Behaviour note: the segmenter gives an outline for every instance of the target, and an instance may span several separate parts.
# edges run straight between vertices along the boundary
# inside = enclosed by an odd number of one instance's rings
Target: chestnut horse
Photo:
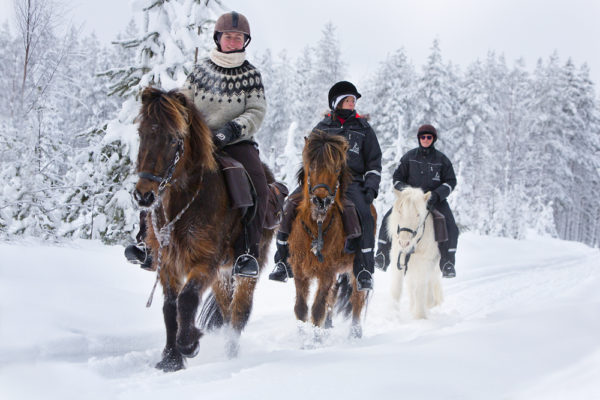
[[[351,176],[346,163],[348,144],[344,137],[325,133],[320,131],[313,131],[306,140],[303,152],[303,168],[298,175],[302,188],[302,199],[297,208],[297,216],[294,220],[288,240],[290,253],[289,261],[292,268],[296,290],[295,314],[298,320],[306,322],[308,318],[308,308],[307,299],[311,282],[315,279],[318,284],[311,310],[311,320],[316,327],[323,327],[326,321],[331,322],[331,311],[336,302],[341,283],[351,284],[350,305],[352,309],[352,321],[351,336],[360,337],[362,333],[360,322],[361,312],[365,303],[366,293],[358,291],[352,272],[354,254],[344,253],[345,235],[342,217],[343,197]],[[339,274],[345,274],[352,277],[350,282],[344,277],[335,284]]]
[[[239,336],[247,322],[251,311],[256,279],[247,277],[232,277],[231,270],[234,259],[233,243],[241,231],[241,214],[239,210],[232,210],[224,177],[215,158],[212,134],[192,102],[178,91],[165,92],[155,88],[146,88],[142,94],[142,107],[138,118],[140,143],[137,165],[139,179],[136,185],[134,196],[140,206],[148,210],[148,232],[146,243],[151,249],[164,295],[163,313],[166,330],[166,343],[161,360],[156,367],[165,371],[175,371],[185,367],[184,357],[194,357],[199,350],[199,341],[203,333],[195,324],[196,314],[204,291],[211,286],[222,317],[233,333],[227,344],[230,355],[237,355]],[[263,267],[273,234],[273,230],[264,230],[260,246],[259,266]],[[265,167],[268,182],[274,181],[271,172]]]

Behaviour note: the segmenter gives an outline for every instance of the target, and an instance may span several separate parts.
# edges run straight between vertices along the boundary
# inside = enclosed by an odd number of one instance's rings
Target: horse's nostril
[[[148,191],[143,197],[144,203],[147,205],[151,205],[154,201],[154,194],[152,191]]]
[[[138,204],[139,205],[143,207],[147,207],[151,205],[154,201],[155,197],[153,192],[149,191],[143,194],[137,189],[132,193],[134,198]]]

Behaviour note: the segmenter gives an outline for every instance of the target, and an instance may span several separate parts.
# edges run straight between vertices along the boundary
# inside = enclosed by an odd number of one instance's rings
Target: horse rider
[[[355,253],[353,271],[359,290],[372,290],[373,286],[372,276],[374,269],[375,222],[370,211],[371,204],[377,196],[381,177],[381,160],[382,156],[377,136],[365,118],[355,112],[355,103],[361,96],[354,85],[347,81],[341,81],[334,84],[329,90],[328,97],[330,112],[313,129],[344,137],[348,141],[347,163],[352,175],[352,181],[346,190],[345,196],[353,202],[362,225],[362,235],[347,243],[346,251]],[[289,251],[287,240],[296,214],[295,209],[299,203],[300,187],[286,201],[283,218],[277,235],[275,261],[276,265],[268,279],[284,282],[293,275],[288,261]]]
[[[455,187],[457,182],[451,161],[441,152],[435,148],[434,144],[438,138],[438,133],[434,126],[427,124],[421,126],[418,130],[417,135],[419,146],[409,151],[401,158],[400,163],[393,175],[394,189],[401,190],[408,186],[421,188],[424,192],[431,191],[431,196],[427,204],[428,211],[436,210],[444,215],[448,233],[448,240],[438,243],[441,257],[440,262],[440,268],[444,278],[452,278],[456,276],[455,267],[455,256],[459,232],[449,205],[446,199]],[[376,267],[386,270],[390,263],[390,254],[391,244],[387,234],[387,222],[392,210],[390,209],[383,218],[378,239],[378,250],[376,256]]]
[[[250,176],[256,192],[256,209],[254,218],[247,224],[234,245],[236,260],[232,273],[247,276],[257,276],[259,269],[257,259],[259,255],[259,244],[266,212],[268,197],[268,185],[259,155],[258,146],[253,137],[263,121],[266,111],[266,101],[260,71],[246,60],[246,48],[251,41],[250,28],[247,18],[241,14],[233,11],[221,15],[215,23],[213,38],[216,46],[205,58],[200,60],[188,76],[182,91],[193,100],[196,107],[203,115],[208,126],[213,131],[213,141],[217,149],[224,152],[242,164]],[[130,261],[142,263],[142,267],[152,269],[150,255],[143,243],[145,235],[145,221],[142,221],[138,237],[138,245],[129,245],[124,252]]]

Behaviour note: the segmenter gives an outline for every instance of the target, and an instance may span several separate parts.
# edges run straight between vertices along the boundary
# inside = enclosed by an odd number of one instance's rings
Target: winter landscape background
[[[75,391],[82,398],[161,398],[170,394],[205,395],[209,398],[330,396],[398,398],[404,389],[408,398],[598,398],[600,394],[599,307],[600,183],[600,107],[591,70],[585,60],[574,62],[568,53],[550,51],[532,65],[491,48],[471,60],[446,58],[443,35],[427,44],[429,54],[417,65],[413,61],[411,36],[385,38],[380,60],[370,62],[369,73],[356,74],[355,61],[344,52],[356,24],[348,26],[342,17],[316,27],[305,21],[311,32],[299,53],[251,44],[248,59],[262,71],[269,110],[258,136],[262,157],[276,172],[276,177],[292,186],[304,136],[326,111],[326,93],[332,83],[351,76],[363,96],[356,105],[360,114],[369,114],[383,151],[383,179],[376,205],[380,214],[392,204],[391,175],[402,153],[416,146],[415,131],[422,123],[434,123],[441,135],[436,146],[453,160],[459,184],[449,199],[462,232],[457,258],[457,279],[444,281],[446,300],[427,321],[410,320],[403,303],[398,314],[388,300],[386,274],[376,273],[376,286],[365,324],[365,337],[357,342],[348,341],[344,322],[339,320],[325,345],[304,350],[292,312],[293,285],[260,280],[255,307],[237,360],[226,360],[219,332],[208,335],[202,342],[200,355],[189,363],[188,370],[166,376],[153,369],[164,341],[160,301],[148,311],[142,308],[154,277],[123,262],[122,250],[137,231],[138,213],[131,200],[137,144],[135,117],[139,108],[139,90],[148,85],[179,88],[193,64],[196,47],[202,57],[211,48],[213,20],[230,7],[245,12],[239,1],[191,0],[137,0],[129,3],[135,19],[126,26],[114,27],[114,46],[85,33],[78,21],[69,24],[69,5],[43,0],[15,1],[31,13],[11,14],[0,28],[0,228],[0,398],[70,398]],[[377,47],[378,42],[366,33],[354,46]],[[247,15],[262,14],[263,3],[254,1]],[[590,15],[598,14],[598,5],[590,1]]]

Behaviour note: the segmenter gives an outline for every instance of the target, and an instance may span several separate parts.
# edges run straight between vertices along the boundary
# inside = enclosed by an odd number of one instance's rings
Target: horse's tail
[[[343,315],[346,319],[350,317],[352,313],[352,305],[350,300],[353,290],[349,275],[346,273],[340,274],[334,288],[334,313]]]
[[[224,322],[223,316],[220,309],[219,305],[217,303],[216,298],[213,292],[210,293],[205,300],[202,305],[202,307],[198,317],[198,322],[200,329],[208,331],[212,330],[217,329],[223,326]]]

